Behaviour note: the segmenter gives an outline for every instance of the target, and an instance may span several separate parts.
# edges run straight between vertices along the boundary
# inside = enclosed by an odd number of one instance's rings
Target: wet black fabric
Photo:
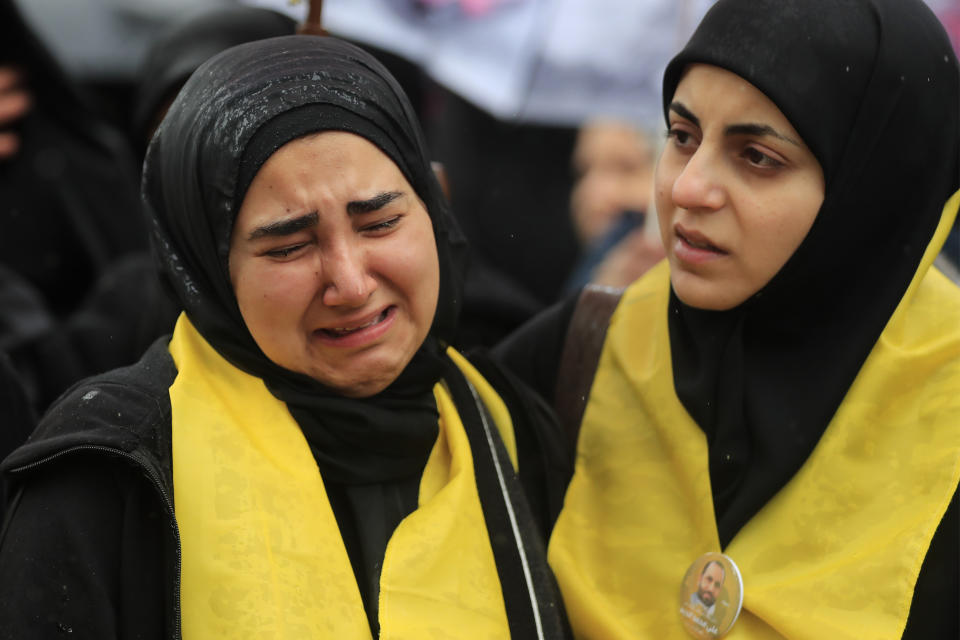
[[[170,109],[149,148],[145,164],[143,189],[153,222],[154,239],[168,281],[183,302],[188,316],[209,343],[236,366],[264,380],[271,392],[286,403],[303,430],[325,476],[339,482],[379,482],[420,474],[437,434],[437,414],[431,388],[441,375],[442,350],[453,335],[461,302],[464,245],[429,166],[421,134],[408,101],[384,67],[360,49],[332,38],[293,36],[240,45],[210,59],[191,77]],[[227,261],[233,221],[249,182],[269,155],[290,140],[324,129],[353,132],[373,142],[398,166],[425,205],[433,223],[440,263],[440,290],[436,316],[427,339],[399,378],[380,394],[359,401],[343,397],[306,376],[285,370],[264,357],[244,325],[229,279]]]
[[[718,312],[691,308],[671,294],[669,324],[675,387],[679,398],[706,435],[709,444],[710,474],[721,544],[726,545],[738,531],[799,469],[818,441],[911,280],[936,227],[945,201],[957,189],[960,133],[958,67],[950,42],[936,18],[920,0],[720,0],[708,13],[685,48],[670,62],[664,77],[665,112],[684,71],[691,63],[706,63],[732,71],[758,88],[778,106],[822,164],[826,183],[825,200],[808,235],[781,270],[762,290],[733,310]]]

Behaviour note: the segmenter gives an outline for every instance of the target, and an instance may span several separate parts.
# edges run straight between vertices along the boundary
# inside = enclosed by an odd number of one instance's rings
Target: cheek
[[[255,326],[266,323],[273,325],[298,323],[316,293],[314,270],[306,264],[301,268],[292,263],[283,265],[271,265],[260,268],[250,268],[238,271],[236,281],[240,283],[234,290],[242,316],[253,333]]]
[[[753,229],[750,240],[751,250],[746,254],[758,257],[757,266],[764,271],[771,271],[775,273],[785,264],[805,239],[816,217],[822,202],[822,194],[805,192],[775,203],[754,203],[754,207],[758,212],[758,221],[751,225]],[[776,211],[776,215],[763,215],[771,211]]]
[[[412,308],[419,331],[425,336],[432,324],[438,302],[439,288],[439,261],[432,227],[428,217],[426,223],[419,226],[415,237],[406,244],[406,258],[398,267],[403,273],[403,286]]]
[[[663,155],[660,158],[653,172],[652,181],[655,201],[658,209],[662,209],[667,212],[672,208],[672,189],[678,172],[672,164],[668,155],[668,150],[665,150]]]
[[[427,326],[421,330],[424,336],[429,329],[436,308],[439,289],[439,268],[437,252],[431,223],[426,213],[422,212],[423,219],[411,220],[412,224],[386,241],[379,240],[369,249],[367,267],[368,273],[380,281],[397,301],[405,307],[410,318],[420,332],[422,324]]]
[[[658,166],[653,178],[654,195],[654,203],[656,211],[658,224],[664,246],[668,246],[668,241],[673,215],[672,187],[673,183],[673,179],[665,175],[666,171],[662,169]]]
[[[410,284],[414,291],[420,324],[425,325],[421,328],[424,335],[429,331],[438,304],[439,286],[439,262],[433,234],[431,229],[426,239],[430,243],[427,247],[425,241],[423,251],[418,252],[417,258],[415,279]]]
[[[425,317],[428,331],[434,317],[439,303],[438,299],[439,295],[439,268],[438,255],[434,246],[434,250],[430,254],[430,260],[427,266],[427,276],[430,283],[429,287],[426,287],[424,293]]]

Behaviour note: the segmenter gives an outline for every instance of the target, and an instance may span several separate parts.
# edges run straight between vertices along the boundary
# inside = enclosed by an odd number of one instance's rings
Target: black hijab
[[[264,380],[272,393],[287,404],[304,433],[326,479],[342,482],[380,482],[419,476],[437,434],[437,412],[431,389],[443,371],[443,350],[453,334],[461,301],[464,244],[430,168],[422,135],[410,105],[396,82],[376,59],[350,44],[328,37],[286,36],[239,45],[211,58],[192,75],[170,108],[147,151],[142,186],[161,269],[195,327],[216,350],[237,367]],[[345,398],[312,379],[274,364],[258,348],[242,319],[229,278],[228,256],[232,226],[248,185],[269,155],[291,140],[323,130],[348,131],[368,139],[392,159],[425,204],[433,224],[440,264],[440,285],[437,311],[428,337],[398,379],[377,395],[359,400]]]
[[[664,79],[665,112],[688,64],[706,63],[730,70],[753,84],[778,106],[817,157],[825,176],[825,199],[810,232],[777,275],[759,292],[733,310],[717,312],[691,308],[670,293],[669,325],[675,387],[680,400],[708,437],[710,474],[721,544],[725,546],[739,530],[799,469],[822,435],[914,275],[938,223],[945,200],[958,188],[958,65],[949,40],[936,18],[920,0],[719,0],[707,14],[687,45],[668,65]]]

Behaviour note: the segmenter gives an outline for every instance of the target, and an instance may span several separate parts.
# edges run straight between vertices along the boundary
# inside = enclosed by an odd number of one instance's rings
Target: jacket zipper
[[[173,640],[182,640],[181,633],[181,625],[180,602],[182,553],[180,538],[172,501],[163,486],[158,474],[137,456],[115,448],[99,445],[77,445],[63,450],[29,464],[11,469],[8,473],[13,474],[35,469],[65,455],[79,451],[96,451],[121,457],[130,461],[140,468],[153,485],[162,499],[173,527],[176,545],[176,566],[174,588],[174,619]]]

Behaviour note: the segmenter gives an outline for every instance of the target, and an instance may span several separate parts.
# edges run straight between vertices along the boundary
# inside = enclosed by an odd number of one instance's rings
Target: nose
[[[365,304],[377,287],[377,281],[369,272],[366,253],[360,248],[344,242],[336,246],[327,248],[322,257],[321,277],[322,281],[321,299],[324,305],[333,307],[337,306],[358,307]]]
[[[722,181],[722,171],[718,160],[708,147],[701,144],[680,171],[673,183],[672,190],[672,198],[675,205],[684,209],[695,211],[715,211],[724,206],[726,196]]]

